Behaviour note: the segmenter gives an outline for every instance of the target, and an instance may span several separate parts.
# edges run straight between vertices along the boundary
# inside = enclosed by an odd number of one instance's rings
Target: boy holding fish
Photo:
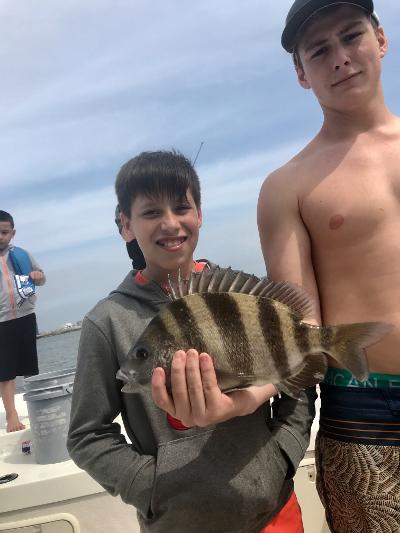
[[[317,485],[331,530],[338,533],[399,532],[400,525],[400,243],[400,120],[385,107],[381,79],[381,62],[387,51],[387,40],[370,0],[339,2],[323,0],[296,0],[289,12],[282,38],[282,46],[292,54],[299,83],[302,87],[313,91],[323,111],[324,119],[320,132],[299,154],[268,177],[261,188],[258,209],[259,232],[269,276],[275,280],[288,280],[303,286],[320,306],[314,320],[323,324],[348,323],[363,320],[382,320],[393,325],[392,331],[367,352],[370,373],[366,381],[358,381],[335,360],[330,359],[328,372],[321,386],[320,428],[316,444],[318,476]]]
[[[292,477],[308,445],[310,428],[314,414],[315,391],[296,391],[302,402],[283,393],[274,400],[272,417],[269,400],[278,391],[263,375],[262,386],[252,386],[226,394],[219,389],[213,367],[212,353],[199,353],[210,339],[219,339],[219,329],[240,327],[241,317],[214,315],[219,324],[204,331],[197,313],[183,320],[180,314],[187,306],[171,308],[171,286],[193,293],[196,282],[198,293],[203,280],[209,289],[215,279],[214,272],[219,272],[221,286],[235,286],[237,273],[226,270],[217,270],[207,261],[193,261],[202,219],[199,180],[191,163],[181,154],[174,152],[144,152],[123,165],[117,177],[116,186],[124,238],[130,241],[136,238],[147,264],[143,270],[130,272],[120,286],[91,310],[83,322],[72,403],[68,448],[72,459],[112,494],[121,496],[124,501],[136,507],[142,532],[204,533],[209,532],[256,533],[273,530],[294,533],[302,533],[301,515],[293,493]],[[173,359],[170,378],[173,399],[180,406],[182,362],[185,366],[191,411],[166,413],[153,403],[151,385],[151,357],[162,356],[175,339],[172,335],[174,324],[194,336]],[[256,377],[251,359],[244,360],[242,353],[250,354],[241,344],[229,352],[229,390],[250,385]],[[164,311],[170,317],[151,339],[150,345],[137,343]],[[165,387],[166,367],[155,370],[153,389],[157,400],[157,381]],[[200,383],[204,403],[197,405],[199,383],[190,380],[201,370],[206,388]],[[302,294],[293,296],[300,313],[309,310],[307,298]],[[121,413],[130,444],[125,439],[114,419]],[[209,421],[213,417],[221,423],[217,426],[201,427],[201,415]],[[289,366],[278,371],[283,386],[291,371]],[[131,362],[142,363],[150,372],[140,372],[131,368]],[[259,283],[254,276],[239,279],[248,287]],[[282,509],[289,522],[278,530]],[[276,353],[271,365],[276,370],[280,362]],[[219,294],[230,311],[231,299]],[[232,368],[236,368],[236,381],[232,381]],[[211,313],[203,304],[203,311],[210,317]],[[207,378],[215,379],[207,388]],[[126,382],[122,392],[120,379]],[[158,347],[151,355],[150,346]]]

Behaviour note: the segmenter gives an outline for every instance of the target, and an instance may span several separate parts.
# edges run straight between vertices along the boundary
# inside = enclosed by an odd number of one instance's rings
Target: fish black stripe
[[[322,327],[320,331],[320,337],[321,345],[322,349],[327,351],[327,353],[330,353],[333,343],[334,343],[335,335],[334,329],[332,327],[326,326],[327,327]]]
[[[202,297],[207,306],[223,340],[227,358],[233,371],[245,375],[254,375],[254,370],[253,360],[249,340],[243,323],[242,314],[239,305],[229,293],[202,293]]]
[[[151,325],[157,328],[157,329],[160,333],[160,337],[165,338],[167,338],[171,336],[171,334],[168,330],[166,325],[162,319],[160,314],[154,317],[151,321]]]
[[[180,336],[186,340],[187,346],[181,348],[184,349],[194,348],[200,353],[207,351],[206,344],[201,331],[197,324],[196,318],[186,301],[185,298],[180,298],[169,305],[169,310],[175,319],[180,331]]]
[[[300,353],[305,354],[310,353],[311,347],[309,335],[310,331],[308,327],[297,320],[293,320],[294,331],[294,335],[296,343]]]
[[[286,353],[280,317],[278,313],[270,301],[264,298],[258,298],[257,300],[259,320],[265,343],[269,348],[275,367],[281,376],[286,376],[290,375],[290,369],[288,359]],[[270,341],[273,336],[273,342]]]

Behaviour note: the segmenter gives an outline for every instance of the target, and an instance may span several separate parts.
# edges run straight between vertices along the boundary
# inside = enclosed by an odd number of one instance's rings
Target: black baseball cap
[[[329,6],[342,4],[355,6],[363,9],[368,13],[375,16],[376,20],[378,20],[374,12],[373,0],[359,0],[343,1],[321,0],[295,0],[287,16],[284,30],[282,34],[281,41],[283,48],[288,52],[293,52],[297,35],[302,26],[314,15],[318,12]]]

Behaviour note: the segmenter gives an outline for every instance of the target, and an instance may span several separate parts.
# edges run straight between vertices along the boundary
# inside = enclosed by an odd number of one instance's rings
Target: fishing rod
[[[193,163],[193,166],[195,166],[196,162],[201,150],[204,143],[205,142],[201,141],[199,148]]]

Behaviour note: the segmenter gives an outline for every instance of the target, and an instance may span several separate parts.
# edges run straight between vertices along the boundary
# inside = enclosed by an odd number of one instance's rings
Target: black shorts
[[[16,376],[29,376],[38,374],[38,361],[36,343],[36,315],[33,313],[26,316],[12,320],[0,322],[0,381],[14,380]]]

